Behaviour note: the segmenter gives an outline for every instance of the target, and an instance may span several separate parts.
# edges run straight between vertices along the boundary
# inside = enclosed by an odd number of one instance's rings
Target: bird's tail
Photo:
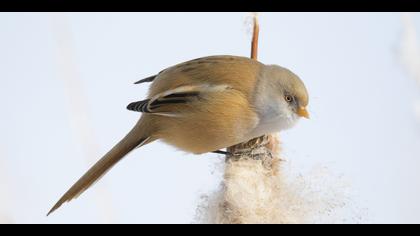
[[[79,179],[60,199],[53,207],[48,213],[47,216],[59,208],[63,203],[68,202],[75,198],[76,198],[91,186],[97,181],[118,162],[131,151],[136,148],[142,146],[151,142],[155,140],[151,135],[150,129],[149,125],[145,124],[142,118],[131,131],[117,144]]]

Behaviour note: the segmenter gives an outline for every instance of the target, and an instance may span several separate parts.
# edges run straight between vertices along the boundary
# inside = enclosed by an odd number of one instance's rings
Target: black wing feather
[[[131,103],[127,106],[127,109],[133,111],[147,113],[155,113],[154,109],[167,105],[176,104],[184,104],[190,102],[192,98],[197,97],[199,96],[199,92],[182,92],[170,94],[167,95],[154,100],[148,99]]]
[[[148,77],[140,80],[134,83],[134,84],[138,84],[146,82],[151,82],[155,80],[153,79],[155,79],[157,75],[153,75],[153,76]]]
[[[148,105],[150,101],[150,99],[146,99],[146,100],[134,102],[130,103],[127,107],[128,110],[139,112],[150,113],[151,111],[148,107]]]

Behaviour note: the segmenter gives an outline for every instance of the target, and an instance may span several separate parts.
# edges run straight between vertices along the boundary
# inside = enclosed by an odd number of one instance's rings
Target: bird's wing
[[[158,74],[151,85],[149,93],[150,98],[156,95],[185,85],[198,86],[209,84],[213,86],[222,85],[227,85],[243,93],[251,94],[255,86],[260,69],[263,64],[245,57],[227,56],[211,56],[196,59],[182,63],[165,69]]]
[[[191,109],[195,103],[205,100],[209,93],[222,92],[228,89],[232,89],[227,85],[214,85],[202,84],[198,86],[182,86],[160,93],[156,95],[151,98],[131,103],[127,107],[128,110],[145,113],[149,113],[158,115],[169,116],[178,116],[187,108]]]

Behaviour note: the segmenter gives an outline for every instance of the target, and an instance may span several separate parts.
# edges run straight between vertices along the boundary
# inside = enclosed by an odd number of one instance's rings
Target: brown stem
[[[278,140],[273,136],[269,135],[265,135],[260,137],[256,138],[245,143],[238,144],[228,148],[227,150],[229,154],[227,156],[227,160],[237,160],[244,156],[249,157],[253,159],[264,160],[269,160],[278,159],[277,155],[279,150]],[[257,14],[254,14],[253,21],[253,35],[251,45],[251,59],[257,60],[258,50],[259,26]],[[267,147],[267,152],[257,155],[250,151],[260,148],[262,146]]]
[[[252,59],[257,60],[258,52],[258,46],[259,28],[259,24],[257,15],[255,14],[253,18],[253,35],[251,45],[251,57]]]

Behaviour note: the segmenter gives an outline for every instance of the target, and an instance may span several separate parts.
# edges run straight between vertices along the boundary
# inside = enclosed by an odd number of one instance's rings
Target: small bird
[[[147,99],[131,103],[127,106],[128,110],[142,113],[141,117],[132,130],[69,189],[50,211],[48,215],[57,209],[64,203],[69,201],[81,194],[133,149],[143,146],[157,140],[161,140],[177,148],[190,153],[199,154],[210,152],[220,153],[222,149],[267,134],[275,133],[293,126],[300,117],[310,118],[306,108],[308,104],[308,93],[304,84],[299,77],[287,69],[276,65],[265,65],[255,60],[244,57],[225,55],[199,58],[175,65],[164,70],[157,74],[141,80],[134,84],[151,82]]]

